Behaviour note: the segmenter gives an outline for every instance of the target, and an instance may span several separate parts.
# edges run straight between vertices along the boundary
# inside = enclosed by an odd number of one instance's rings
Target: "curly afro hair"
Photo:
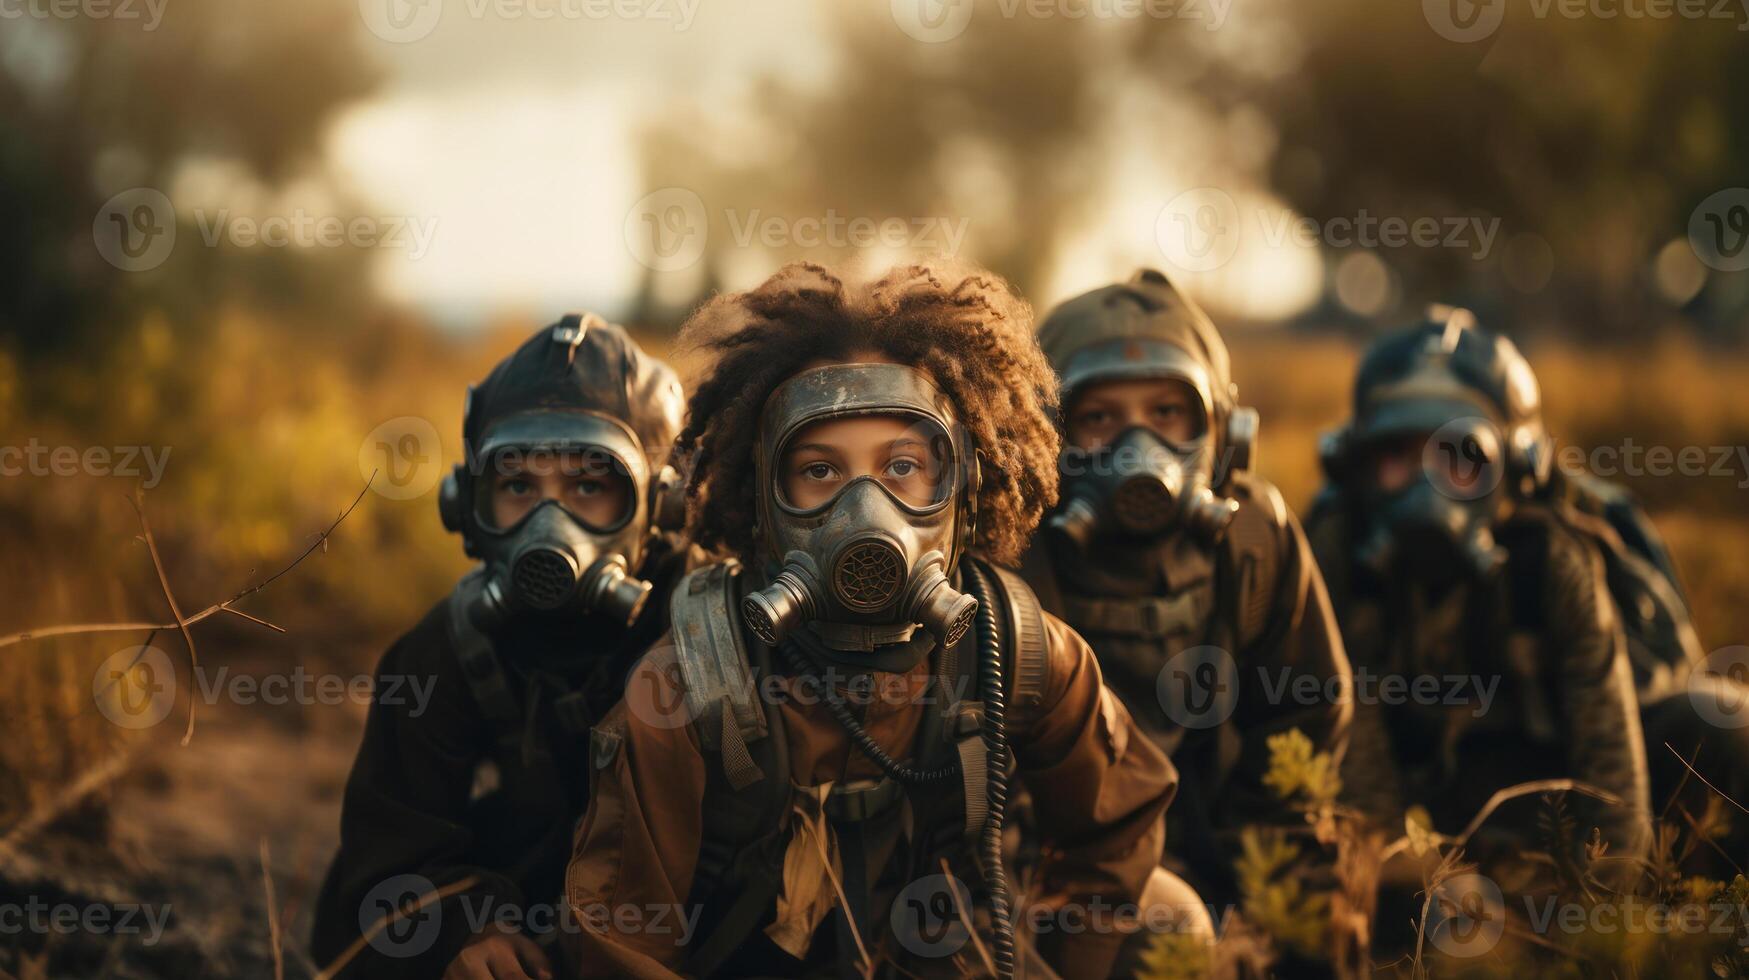
[[[1000,278],[977,269],[954,270],[939,264],[897,267],[871,282],[848,282],[819,265],[799,262],[785,267],[754,290],[714,297],[692,315],[682,329],[681,344],[714,355],[715,362],[690,399],[686,424],[676,443],[676,457],[692,464],[688,485],[690,529],[697,544],[717,552],[727,550],[750,562],[755,556],[755,442],[762,409],[773,389],[813,361],[849,361],[870,352],[924,370],[951,400],[983,459],[974,546],[995,562],[1017,563],[1036,524],[1057,499],[1059,434],[1054,423],[1058,383],[1034,339],[1030,307]]]

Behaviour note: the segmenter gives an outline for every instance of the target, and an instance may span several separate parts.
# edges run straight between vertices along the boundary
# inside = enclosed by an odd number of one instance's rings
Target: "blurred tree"
[[[314,258],[281,248],[270,256],[226,255],[222,249],[178,248],[169,262],[151,271],[123,272],[101,257],[92,225],[111,196],[140,186],[170,194],[181,166],[194,156],[233,165],[269,189],[301,174],[319,159],[321,129],[334,109],[370,90],[376,78],[350,42],[360,32],[355,7],[337,0],[292,4],[255,0],[178,0],[173,4],[130,3],[131,18],[95,16],[96,6],[71,18],[52,14],[49,5],[30,5],[37,15],[8,17],[0,43],[0,247],[0,332],[26,353],[84,348],[115,324],[148,307],[164,311],[180,329],[240,290],[259,300],[319,298],[333,303],[351,295],[359,279],[357,258],[334,250]],[[180,231],[196,241],[199,230],[189,225]]]
[[[1319,220],[1369,213],[1408,216],[1497,216],[1501,229],[1489,254],[1477,260],[1460,248],[1399,248],[1380,253],[1399,276],[1407,303],[1456,298],[1508,319],[1559,321],[1576,330],[1622,336],[1647,331],[1687,298],[1659,294],[1652,268],[1660,247],[1686,236],[1695,206],[1714,192],[1742,183],[1749,172],[1749,64],[1737,19],[1564,16],[1567,5],[1504,4],[1504,0],[1450,0],[1454,17],[1468,9],[1480,18],[1504,14],[1491,34],[1469,43],[1450,40],[1434,29],[1441,4],[1334,1],[1281,7],[1300,39],[1299,63],[1258,87],[1256,96],[1280,134],[1271,172],[1277,189],[1301,212]],[[1712,273],[1715,291],[1735,294],[1740,319],[1744,273]],[[1676,258],[1700,271],[1685,253]]]
[[[710,230],[703,264],[712,271],[694,282],[694,299],[724,270],[837,252],[849,259],[854,247],[787,242],[748,245],[749,223],[775,217],[786,223],[834,214],[840,219],[966,220],[978,261],[1026,289],[1036,285],[1051,265],[1065,224],[1090,198],[1087,137],[1099,116],[1094,87],[1105,45],[1094,43],[1097,27],[1085,21],[1000,16],[1000,2],[977,2],[973,28],[941,44],[922,43],[896,28],[887,4],[833,7],[831,76],[824,83],[763,80],[748,101],[757,108],[742,114],[715,114],[698,104],[676,107],[648,131],[643,144],[647,188],[684,186],[705,201]],[[940,251],[953,243],[946,228],[911,223],[916,253]],[[648,309],[659,284],[647,279],[640,309]]]

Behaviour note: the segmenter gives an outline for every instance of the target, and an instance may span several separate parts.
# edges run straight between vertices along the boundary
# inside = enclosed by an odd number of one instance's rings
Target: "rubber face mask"
[[[1217,414],[1206,367],[1182,349],[1170,344],[1134,342],[1099,346],[1078,355],[1074,364],[1082,386],[1125,379],[1162,379],[1177,382],[1189,390],[1201,411],[1201,432],[1181,443],[1169,442],[1147,426],[1132,425],[1095,450],[1066,448],[1061,463],[1064,503],[1048,522],[1049,529],[1085,551],[1098,538],[1157,539],[1182,529],[1213,541],[1225,531],[1237,509],[1237,502],[1214,494],[1215,451],[1209,428]]]
[[[950,578],[969,530],[976,485],[974,455],[963,431],[955,423],[950,401],[920,371],[899,364],[836,364],[800,373],[780,386],[768,399],[762,418],[757,455],[760,532],[763,550],[773,566],[769,585],[743,599],[742,614],[761,641],[775,646],[804,622],[821,629],[923,626],[947,646],[957,642],[972,623],[977,601],[953,588]],[[796,483],[785,479],[786,462],[805,452],[831,453],[835,448],[804,445],[819,423],[856,418],[894,419],[882,446],[904,464],[857,475],[819,462],[822,473],[836,473],[840,482],[820,481],[820,489],[797,493]]]
[[[479,453],[483,466],[474,496],[472,517],[478,536],[480,553],[490,572],[483,597],[489,609],[500,616],[523,610],[554,616],[602,615],[614,622],[631,624],[641,612],[652,586],[629,573],[641,560],[648,533],[648,463],[634,434],[615,418],[592,412],[534,412],[510,416],[488,430]],[[495,516],[493,485],[500,474],[550,473],[565,481],[583,480],[616,489],[624,505],[607,511],[572,509],[558,499],[544,499],[506,523]]]
[[[1364,493],[1365,503],[1357,554],[1358,561],[1381,577],[1398,576],[1430,586],[1443,587],[1465,579],[1478,580],[1490,575],[1504,562],[1504,553],[1494,540],[1493,527],[1499,512],[1499,486],[1504,457],[1495,428],[1479,418],[1471,426],[1455,423],[1445,426],[1421,448],[1418,472],[1403,486],[1389,490],[1370,480]]]

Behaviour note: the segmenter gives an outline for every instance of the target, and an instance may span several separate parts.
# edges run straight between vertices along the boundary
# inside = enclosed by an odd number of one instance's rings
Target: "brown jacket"
[[[702,832],[708,761],[692,725],[669,723],[643,705],[681,703],[679,671],[671,669],[673,648],[658,643],[650,662],[607,722],[621,738],[612,761],[599,760],[591,804],[579,828],[566,880],[566,897],[579,926],[568,931],[570,959],[584,976],[674,977],[682,969],[692,938],[685,925]],[[1135,903],[1162,850],[1162,815],[1175,790],[1177,776],[1163,753],[1137,733],[1126,710],[1103,684],[1097,662],[1087,644],[1059,620],[1046,616],[1050,679],[1041,708],[1008,732],[1020,779],[1032,792],[1039,826],[1051,853],[1037,895],[1017,899],[1016,924],[1041,905],[1099,901],[1120,906]],[[859,752],[823,703],[785,696],[766,708],[781,711],[794,784],[800,788],[881,776],[876,765]],[[1061,929],[1039,942],[1041,952],[1063,976],[1105,976],[1122,936]],[[880,696],[868,705],[862,724],[882,749],[901,761],[909,757],[926,707],[917,698]],[[920,692],[932,668],[927,661],[904,675],[876,675],[882,691]],[[653,909],[671,910],[668,928],[638,917]],[[792,906],[806,897],[785,895]],[[635,690],[645,680],[652,690]]]

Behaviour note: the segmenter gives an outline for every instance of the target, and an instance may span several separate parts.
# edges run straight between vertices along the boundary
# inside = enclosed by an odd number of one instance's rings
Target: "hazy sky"
[[[638,130],[677,99],[686,99],[733,124],[757,80],[777,76],[804,84],[831,84],[832,59],[823,3],[788,0],[358,0],[363,50],[385,68],[386,82],[372,98],[347,110],[332,128],[326,152],[342,185],[380,214],[430,225],[428,246],[382,250],[376,276],[385,293],[459,326],[504,308],[542,314],[561,307],[623,312],[645,271],[629,241],[645,194],[636,147]],[[1172,263],[1161,238],[1177,234],[1169,209],[1203,204],[1176,195],[1209,180],[1210,161],[1187,151],[1114,141],[1101,199],[1088,225],[1074,230],[1041,304],[1098,284],[1141,264]],[[1323,272],[1315,252],[1250,244],[1216,270],[1187,269],[1189,287],[1228,307],[1262,316],[1282,315],[1311,300]],[[726,269],[732,288],[765,271],[759,255]],[[920,22],[902,24],[904,4],[934,4],[940,0],[893,0],[893,30],[918,31]],[[1261,198],[1237,202],[1240,211],[1276,206]],[[975,234],[963,253],[976,259]]]

